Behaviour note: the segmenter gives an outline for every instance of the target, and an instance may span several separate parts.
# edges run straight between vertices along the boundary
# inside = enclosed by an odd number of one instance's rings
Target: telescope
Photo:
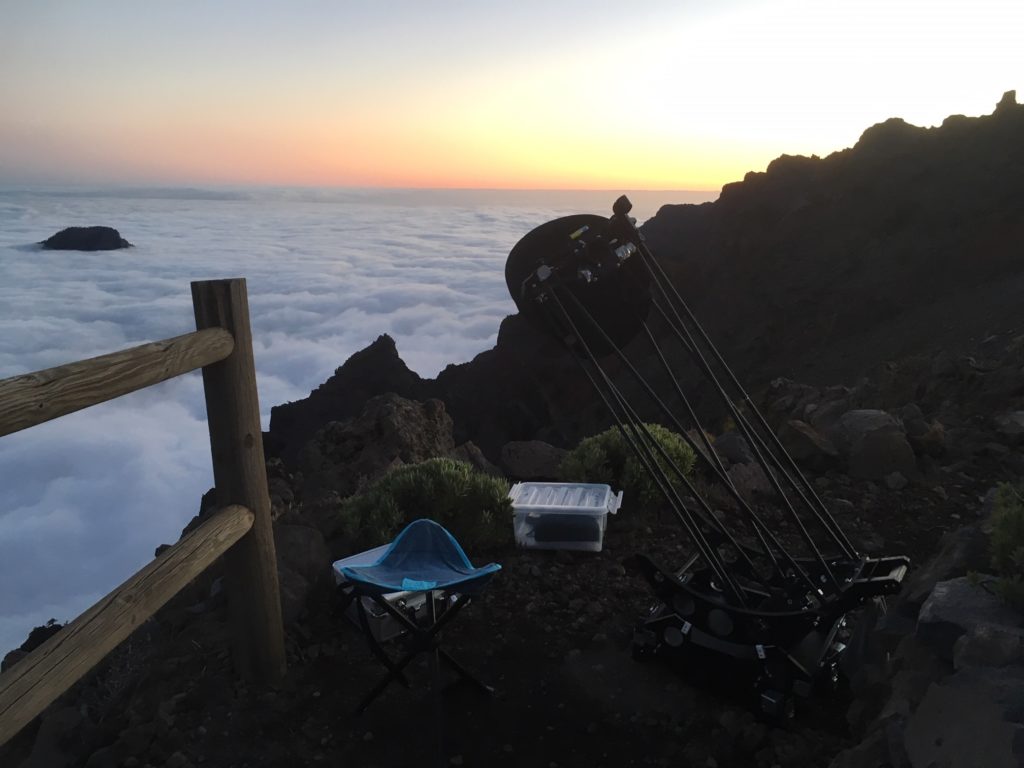
[[[504,271],[509,291],[520,312],[555,336],[569,351],[688,539],[692,550],[684,563],[666,564],[639,553],[625,562],[644,576],[655,596],[654,606],[635,628],[632,650],[637,659],[659,659],[714,685],[739,686],[756,709],[771,717],[792,717],[795,700],[837,688],[846,616],[872,599],[897,593],[910,564],[906,556],[868,557],[859,553],[786,450],[652,253],[630,212],[631,204],[624,195],[614,203],[611,217],[583,214],[560,217],[534,228],[512,248]],[[772,486],[771,510],[789,520],[796,535],[782,542],[780,529],[738,491],[709,439],[679,378],[680,365],[687,360],[717,395]],[[733,501],[734,512],[722,517],[660,446],[639,416],[641,401],[689,444],[709,475]],[[659,392],[624,351],[628,345],[635,360],[641,348],[658,363],[669,392]],[[629,398],[619,381],[630,379]],[[609,373],[610,362],[619,379]]]

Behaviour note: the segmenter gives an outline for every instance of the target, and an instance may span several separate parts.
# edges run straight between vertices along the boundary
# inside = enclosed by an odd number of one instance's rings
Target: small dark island
[[[111,227],[101,226],[91,226],[89,227],[69,227],[62,230],[40,243],[45,249],[90,251],[111,250],[133,247],[131,243],[121,237],[119,231]]]

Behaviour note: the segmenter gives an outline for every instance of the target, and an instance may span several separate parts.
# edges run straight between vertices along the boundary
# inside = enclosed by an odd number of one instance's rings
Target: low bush
[[[341,506],[339,532],[356,551],[389,542],[407,524],[418,518],[429,518],[447,528],[468,552],[509,543],[512,539],[511,504],[508,498],[509,487],[507,481],[476,471],[467,463],[445,458],[434,458],[418,464],[402,466],[391,471],[375,482],[363,492],[345,499]]]
[[[1005,482],[998,487],[993,508],[991,545],[992,565],[1000,577],[995,587],[1004,600],[1018,610],[1024,612],[1024,486],[1015,486]]]
[[[585,439],[564,458],[559,468],[559,476],[568,481],[610,484],[615,490],[624,490],[624,504],[634,509],[660,508],[665,502],[656,484],[647,474],[618,429],[613,427],[597,435]],[[676,466],[687,476],[691,475],[696,456],[693,450],[680,435],[657,424],[645,424],[646,428]],[[683,491],[683,483],[655,450],[658,461],[678,491]]]

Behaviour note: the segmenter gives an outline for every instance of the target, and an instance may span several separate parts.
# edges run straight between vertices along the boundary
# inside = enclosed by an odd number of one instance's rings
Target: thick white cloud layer
[[[483,192],[479,200],[453,193],[386,193],[147,191],[126,192],[0,192],[0,379],[187,332],[194,328],[189,287],[190,280],[241,276],[247,279],[264,429],[271,405],[304,397],[350,355],[386,331],[394,337],[404,361],[423,376],[433,376],[448,363],[465,361],[493,345],[501,318],[515,310],[504,286],[503,269],[508,250],[530,228],[562,213],[608,210],[612,199],[591,194],[527,204],[523,198]],[[0,440],[0,653],[21,643],[30,628],[50,618],[69,620],[148,561],[159,543],[174,542],[212,481],[200,376],[195,373]],[[115,226],[136,248],[96,253],[43,251],[31,245],[66,226],[96,224]]]

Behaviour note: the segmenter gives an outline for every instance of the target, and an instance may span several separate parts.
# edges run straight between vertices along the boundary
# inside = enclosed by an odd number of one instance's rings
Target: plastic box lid
[[[606,484],[531,482],[516,483],[509,491],[509,497],[512,502],[514,510],[522,510],[526,509],[564,513],[598,514],[609,513],[615,514],[622,503],[623,492],[616,493]]]

